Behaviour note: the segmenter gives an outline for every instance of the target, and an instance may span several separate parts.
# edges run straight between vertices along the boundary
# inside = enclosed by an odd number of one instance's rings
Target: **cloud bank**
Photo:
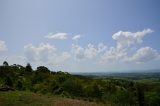
[[[61,64],[65,61],[70,58],[70,54],[67,52],[63,52],[60,54],[57,53],[57,48],[53,45],[48,44],[50,43],[41,43],[37,46],[32,45],[34,44],[29,44],[25,46],[24,47],[24,51],[25,57],[29,60],[27,61],[34,62],[38,62],[46,64],[50,64],[54,65]]]
[[[136,53],[129,54],[130,50],[131,49],[135,47],[133,46],[143,42],[143,38],[148,34],[152,33],[154,31],[150,29],[144,29],[143,31],[133,32],[118,31],[118,32],[112,35],[113,40],[115,40],[117,45],[115,47],[111,47],[107,50],[105,52],[101,57],[101,63],[109,63],[113,62],[114,63],[119,62],[129,62],[141,63],[154,60],[158,55],[158,52],[152,48],[150,47],[142,47],[135,52]]]
[[[134,33],[132,32],[128,32],[120,31],[114,34],[113,34],[112,38],[117,41],[117,48],[118,50],[125,49],[131,46],[132,45],[139,43],[142,43],[143,42],[143,38],[148,34],[153,32],[153,30],[149,29],[144,29],[143,31],[139,31]]]
[[[109,46],[101,42],[101,43],[97,44],[93,44],[89,43],[85,46],[77,43],[75,44],[74,40],[77,40],[81,38],[81,35],[77,35],[73,36],[70,43],[71,47],[66,51],[60,51],[60,49],[57,45],[53,45],[47,42],[48,43],[39,43],[38,45],[28,44],[24,46],[24,56],[14,56],[9,58],[11,59],[20,60],[21,63],[25,63],[21,61],[26,61],[32,63],[44,65],[48,65],[52,66],[59,65],[69,65],[66,67],[73,67],[73,64],[77,64],[76,66],[87,68],[85,69],[88,69],[88,67],[94,67],[92,69],[96,68],[97,67],[101,68],[103,64],[105,66],[111,65],[113,69],[115,63],[117,67],[122,67],[121,65],[122,63],[125,67],[129,64],[134,64],[135,66],[141,64],[146,64],[149,62],[159,61],[160,59],[160,53],[155,49],[149,46],[142,46],[139,44],[143,43],[144,37],[152,33],[154,31],[150,29],[143,29],[145,30],[135,32],[123,31],[119,31],[113,34],[112,37],[116,44],[115,46]],[[67,33],[49,33],[46,37],[46,38],[53,39],[67,39]],[[3,51],[7,50],[7,45],[6,47],[5,41],[0,41],[0,51]],[[0,58],[1,60],[5,60],[1,57]],[[83,66],[86,66],[85,63],[89,66],[85,67]]]

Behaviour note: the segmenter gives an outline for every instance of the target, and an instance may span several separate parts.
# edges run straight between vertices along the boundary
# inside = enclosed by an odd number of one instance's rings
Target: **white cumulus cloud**
[[[146,34],[148,34],[154,32],[150,29],[144,29],[143,31],[133,32],[135,33],[131,32],[128,32],[120,31],[116,33],[112,36],[113,39],[117,41],[117,48],[118,50],[125,49],[129,47],[133,44],[140,43],[144,41],[142,40]]]
[[[46,36],[45,37],[45,38],[52,39],[59,39],[64,40],[62,39],[67,39],[67,33],[50,33]]]
[[[104,52],[107,48],[107,46],[102,43],[99,43],[98,46],[98,51],[99,53]]]
[[[134,55],[129,59],[129,61],[133,61],[137,63],[142,63],[146,62],[151,61],[158,58],[159,56],[158,52],[156,52],[158,51],[150,47],[143,47],[139,49],[138,49]]]
[[[101,58],[100,62],[103,63],[111,63],[122,62],[127,56],[127,52],[125,51],[118,51],[115,47],[111,47],[107,50],[106,51],[102,56],[101,54]]]
[[[72,44],[72,51],[75,56],[76,59],[80,59],[80,60],[85,58],[84,49],[85,48],[83,48],[78,45]]]
[[[44,61],[48,59],[50,55],[54,53],[56,50],[57,49],[53,46],[47,43],[45,44],[46,43],[42,43],[37,46],[37,47],[31,44],[26,45],[25,47],[24,45],[24,50],[25,56],[26,56],[28,60],[33,61]]]
[[[157,56],[158,58],[158,52],[152,48],[150,47],[142,47],[138,50],[135,52],[132,51],[132,54],[130,54],[130,50],[135,44],[142,43],[145,35],[154,32],[150,29],[144,29],[143,31],[133,32],[126,32],[120,31],[114,34],[113,34],[112,38],[115,40],[116,40],[117,45],[115,47],[111,47],[105,51],[105,52],[102,56],[101,54],[101,58],[100,62],[103,63],[113,63],[126,62],[130,62],[128,61],[135,63],[145,62],[154,60]]]
[[[71,57],[69,53],[67,52],[57,53],[57,48],[55,46],[51,45],[48,43],[42,43],[37,46],[32,45],[34,44],[29,44],[25,46],[24,47],[24,53],[26,57],[30,62],[34,62],[37,63],[54,65],[61,64],[67,60]]]
[[[72,51],[75,56],[76,59],[80,60],[87,59],[91,59],[97,56],[100,50],[101,51],[103,49],[105,48],[102,48],[102,45],[100,45],[99,49],[94,46],[95,45],[90,44],[86,45],[88,46],[84,48],[78,45],[72,44]]]
[[[6,47],[5,41],[0,40],[0,51],[6,51],[7,49],[7,45]]]
[[[88,43],[88,47],[85,49],[84,53],[85,51],[85,55],[86,57],[91,59],[91,58],[95,57],[98,53],[98,49],[93,46],[95,45],[89,44]]]

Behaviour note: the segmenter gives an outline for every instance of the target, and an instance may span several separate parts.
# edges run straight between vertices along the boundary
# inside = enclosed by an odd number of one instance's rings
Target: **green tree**
[[[9,66],[9,65],[7,61],[4,61],[3,64],[3,66]]]
[[[37,71],[40,72],[47,73],[45,72],[50,72],[50,71],[47,67],[43,66],[39,66],[38,68],[37,66]]]
[[[143,85],[137,84],[137,97],[139,104],[139,106],[144,106],[144,90]]]
[[[136,105],[135,102],[136,104],[136,99],[133,93],[129,91],[125,90],[119,90],[115,93],[117,94],[113,96],[115,96],[115,102],[121,104],[125,106],[126,105]]]
[[[30,64],[28,62],[25,69],[27,72],[32,72],[32,68]]]
[[[13,83],[10,77],[7,77],[5,80],[5,84],[11,87],[13,86]]]
[[[23,86],[23,83],[21,81],[17,81],[16,87],[18,90],[22,90]]]
[[[93,83],[92,83],[88,85],[84,88],[85,92],[85,95],[88,97],[94,98],[101,99],[102,93],[102,92],[99,87],[99,85],[95,82]]]
[[[67,80],[63,83],[62,87],[64,90],[65,91],[69,93],[70,95],[74,96],[78,96],[79,97],[83,95],[82,86],[81,82],[77,79],[69,79]]]
[[[102,94],[102,93],[98,85],[98,84],[95,83],[93,86],[93,90],[95,97],[100,98],[101,98]]]

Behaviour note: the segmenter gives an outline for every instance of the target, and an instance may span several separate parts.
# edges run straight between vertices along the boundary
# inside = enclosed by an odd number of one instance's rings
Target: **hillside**
[[[10,91],[8,92],[0,92],[0,106],[103,106],[103,104],[99,104],[92,102],[85,101],[81,100],[72,99],[59,97],[60,96],[49,96],[38,94],[33,93],[29,92],[19,91]],[[112,106],[108,104],[107,106]]]
[[[21,104],[18,99],[21,94],[23,97],[20,97],[20,101],[27,100],[29,101],[23,101],[25,102],[37,105],[35,104],[39,103],[44,102],[44,105],[48,105],[47,103],[54,103],[52,104],[58,103],[57,106],[69,103],[68,105],[73,104],[77,105],[78,104],[82,105],[82,106],[86,104],[91,105],[89,104],[97,105],[96,103],[107,105],[112,104],[122,106],[128,106],[132,105],[137,106],[160,106],[160,82],[159,84],[160,77],[158,74],[149,76],[151,77],[141,76],[136,76],[133,74],[136,77],[125,77],[123,76],[114,78],[114,76],[110,77],[100,77],[76,75],[72,75],[66,72],[59,71],[57,72],[49,70],[46,66],[40,66],[34,71],[29,63],[25,66],[18,65],[16,64],[12,65],[8,65],[6,61],[0,68],[0,91],[4,92],[0,92],[2,96],[0,98],[2,106],[3,106],[3,103],[10,103]],[[53,97],[53,101],[45,96],[37,96],[39,95],[50,95]],[[60,96],[69,99],[64,99],[60,98],[60,102],[58,102]],[[7,93],[8,89],[13,91],[11,93]],[[28,91],[33,93],[26,94]],[[37,102],[37,98],[38,98],[40,102]],[[18,91],[24,91],[19,93]],[[89,103],[93,101],[95,103]],[[40,100],[43,99],[45,100]]]

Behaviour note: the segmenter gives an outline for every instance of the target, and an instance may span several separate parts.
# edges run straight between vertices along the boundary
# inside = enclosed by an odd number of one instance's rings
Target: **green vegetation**
[[[7,92],[0,92],[0,106],[103,106],[103,104],[98,104],[93,102],[89,102],[80,100],[70,99],[64,98],[57,96],[51,96],[51,95],[49,96],[38,94],[30,92],[18,91],[11,91]],[[110,106],[109,103],[108,106]]]
[[[0,92],[0,105],[3,104],[8,105],[4,103],[6,102],[4,101],[11,101],[15,99],[16,99],[16,103],[22,105],[18,100],[17,102],[17,95],[23,95],[23,97],[19,97],[23,100],[29,98],[25,92],[33,92],[34,95],[39,94],[47,95],[58,96],[80,100],[98,103],[106,105],[110,105],[131,106],[159,106],[160,104],[160,83],[148,83],[144,82],[143,79],[136,80],[132,80],[128,78],[108,78],[110,77],[102,78],[90,77],[78,75],[72,75],[66,72],[59,71],[59,72],[50,71],[47,67],[43,66],[39,66],[36,70],[33,70],[30,64],[27,64],[26,67],[19,65],[14,64],[14,65],[9,66],[7,62],[4,62],[3,66],[0,66],[0,85],[7,85],[12,88],[16,90],[11,93],[8,99],[4,100],[3,96],[8,95],[3,92]],[[32,103],[33,101],[33,105],[39,105],[39,103],[43,102],[42,104],[49,105],[47,104],[50,99],[38,100],[41,102],[35,102],[38,101],[33,99],[29,99],[25,102]],[[20,93],[16,95],[17,91],[23,91],[22,94]]]

